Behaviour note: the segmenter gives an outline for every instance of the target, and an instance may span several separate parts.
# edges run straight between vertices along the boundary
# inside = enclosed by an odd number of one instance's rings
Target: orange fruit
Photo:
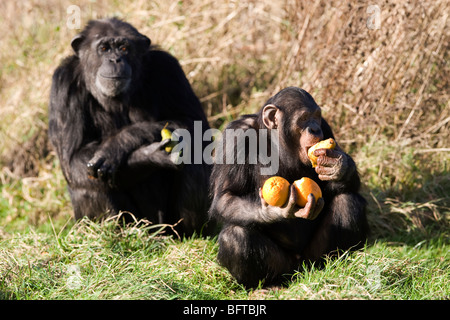
[[[287,180],[281,177],[277,176],[273,176],[265,181],[262,190],[262,195],[264,199],[269,205],[281,207],[288,199],[289,189],[290,184]]]
[[[330,138],[329,139],[323,140],[317,143],[308,149],[308,156],[312,164],[313,169],[317,166],[317,158],[313,153],[315,150],[320,149],[333,149],[336,147],[336,143],[334,139]]]
[[[297,199],[296,203],[301,207],[305,206],[307,202],[308,195],[312,193],[314,196],[317,204],[318,199],[322,197],[322,192],[318,184],[313,180],[309,178],[305,177],[301,178],[303,179],[297,180],[293,183],[296,191],[297,193]]]

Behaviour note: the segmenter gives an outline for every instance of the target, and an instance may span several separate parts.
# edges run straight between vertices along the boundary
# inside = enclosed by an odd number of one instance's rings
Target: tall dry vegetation
[[[125,1],[110,3],[106,1],[30,1],[2,1],[0,5],[2,32],[0,36],[0,117],[1,179],[3,185],[14,184],[23,176],[38,176],[25,181],[41,192],[33,199],[38,200],[52,191],[41,191],[53,183],[55,167],[54,156],[46,144],[47,105],[52,72],[63,57],[71,53],[69,43],[78,30],[67,29],[67,8],[73,3],[81,8],[82,27],[89,19],[115,15],[125,19],[178,58],[203,104],[212,126],[222,128],[226,123],[242,114],[256,111],[266,99],[285,86],[300,86],[309,91],[323,108],[324,116],[331,122],[340,143],[355,157],[361,171],[374,216],[372,223],[386,229],[394,212],[408,216],[416,226],[423,220],[410,218],[418,212],[442,221],[442,213],[449,213],[450,201],[448,197],[450,184],[448,170],[450,146],[448,139],[450,124],[449,79],[449,1],[355,1],[245,0]],[[381,29],[368,29],[367,21],[372,13],[367,12],[368,5],[378,5],[381,11]],[[11,189],[4,187],[2,193],[12,202]],[[53,184],[54,189],[64,189],[63,183]],[[418,198],[414,192],[419,189],[425,190]],[[429,187],[430,183],[439,184],[440,188]]]

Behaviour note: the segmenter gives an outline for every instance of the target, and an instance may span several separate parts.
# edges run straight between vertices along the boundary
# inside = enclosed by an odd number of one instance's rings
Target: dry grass
[[[250,0],[121,1],[111,3],[107,1],[29,1],[1,1],[0,66],[0,137],[2,196],[12,204],[18,198],[38,205],[37,216],[50,212],[69,211],[62,178],[54,171],[60,168],[46,144],[47,107],[51,76],[59,61],[71,52],[69,44],[71,38],[78,31],[67,29],[67,6],[75,4],[81,8],[82,26],[90,19],[115,15],[125,19],[178,58],[201,101],[212,125],[219,128],[241,114],[256,111],[266,99],[285,86],[300,86],[309,91],[323,108],[325,117],[330,120],[341,145],[354,156],[360,168],[374,215],[372,222],[382,229],[389,228],[389,219],[404,212],[423,213],[435,220],[446,220],[450,209],[448,174],[450,144],[448,138],[450,126],[449,73],[450,13],[448,1],[348,1]],[[367,27],[367,7],[374,4],[381,8],[381,28],[373,31]],[[430,188],[431,182],[438,176],[443,176],[442,187]],[[31,188],[28,194],[21,191],[27,186]],[[408,221],[419,227],[423,221],[419,222]],[[410,195],[420,189],[420,196]],[[32,176],[24,181],[19,180],[24,176]]]

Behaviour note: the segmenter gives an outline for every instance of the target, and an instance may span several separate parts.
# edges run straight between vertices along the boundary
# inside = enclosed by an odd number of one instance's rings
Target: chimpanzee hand
[[[106,183],[111,187],[116,187],[116,181],[117,173],[119,169],[127,159],[127,155],[124,155],[117,150],[105,148],[101,148],[96,152],[91,160],[87,164],[87,171],[89,178],[95,179],[99,179]],[[134,157],[136,162],[142,160],[141,158],[148,159],[147,161],[152,160],[152,155],[157,151],[162,151],[171,140],[166,138],[165,140],[153,143],[148,146],[139,149],[139,154]],[[169,157],[166,162],[168,163],[167,166],[176,166]],[[157,161],[162,163],[160,160]]]
[[[307,199],[307,203],[304,208],[302,208],[296,212],[295,212],[294,216],[298,218],[302,218],[310,220],[314,220],[319,214],[323,208],[324,206],[324,202],[323,198],[319,198],[316,204],[316,200],[315,197],[312,193],[308,195]]]
[[[115,186],[115,179],[116,173],[119,167],[124,160],[125,155],[121,157],[115,152],[108,152],[103,148],[96,152],[91,160],[87,164],[87,173],[89,178],[94,179],[99,179],[106,183],[111,187]]]
[[[349,156],[343,152],[339,150],[325,149],[318,149],[314,151],[314,155],[318,157],[317,161],[317,165],[315,170],[318,175],[319,179],[323,181],[341,181],[347,175],[351,173],[351,170],[355,169],[354,161],[349,161]]]
[[[277,218],[301,218],[310,220],[314,220],[319,214],[323,208],[324,204],[324,200],[321,198],[316,202],[315,198],[313,194],[309,194],[307,199],[308,201],[304,208],[300,208],[296,203],[297,197],[297,193],[293,184],[290,186],[290,190],[288,200],[282,207],[271,206],[266,202],[262,196],[262,191],[260,187],[259,192],[261,201],[261,205],[262,211],[264,216],[269,217],[274,217],[273,221]]]

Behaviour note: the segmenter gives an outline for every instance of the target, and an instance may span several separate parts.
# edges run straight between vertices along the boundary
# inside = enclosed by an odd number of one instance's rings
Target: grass
[[[163,235],[160,227],[142,220],[126,226],[114,219],[97,224],[86,219],[50,233],[36,232],[31,228],[23,234],[3,234],[0,253],[0,269],[2,273],[0,284],[0,298],[5,299],[164,299],[343,299],[448,299],[450,295],[448,271],[450,267],[448,245],[443,237],[423,240],[412,246],[400,240],[394,242],[377,241],[356,253],[343,253],[339,258],[329,261],[322,267],[304,266],[286,281],[286,286],[281,288],[261,288],[247,290],[235,282],[225,269],[216,264],[217,243],[212,239],[194,236],[190,239],[177,240]]]
[[[36,300],[41,299],[275,299],[450,299],[450,249],[450,146],[448,134],[450,128],[449,57],[449,4],[445,0],[424,4],[420,1],[386,1],[378,4],[381,10],[381,29],[367,29],[367,6],[375,3],[364,1],[342,1],[335,3],[319,0],[304,3],[296,0],[230,1],[195,0],[189,1],[59,1],[1,1],[0,68],[0,247],[0,299]],[[372,233],[366,248],[354,253],[346,253],[322,266],[302,266],[295,275],[288,277],[285,287],[245,290],[216,262],[217,244],[214,238],[171,239],[158,232],[160,227],[142,220],[126,227],[114,220],[96,223],[85,220],[74,222],[64,179],[54,153],[47,143],[47,105],[52,73],[61,59],[71,53],[69,41],[78,31],[67,28],[67,7],[73,4],[80,6],[83,26],[89,19],[115,15],[125,19],[178,58],[202,104],[212,127],[221,129],[239,115],[256,111],[266,99],[282,88],[291,85],[301,86],[310,92],[322,108],[324,115],[331,124],[339,143],[355,159],[362,178],[364,195],[369,202],[368,213]]]
[[[116,220],[107,221],[100,224],[87,220],[83,220],[70,227],[56,230],[53,234],[28,232],[24,235],[16,235],[2,242],[1,258],[3,270],[9,270],[4,276],[0,285],[1,298],[8,299],[226,299],[230,294],[242,298],[246,296],[245,291],[232,281],[231,277],[215,263],[216,246],[213,240],[197,237],[187,240],[177,241],[170,237],[160,235],[160,227],[142,221],[124,227]],[[233,289],[241,292],[236,294]]]

